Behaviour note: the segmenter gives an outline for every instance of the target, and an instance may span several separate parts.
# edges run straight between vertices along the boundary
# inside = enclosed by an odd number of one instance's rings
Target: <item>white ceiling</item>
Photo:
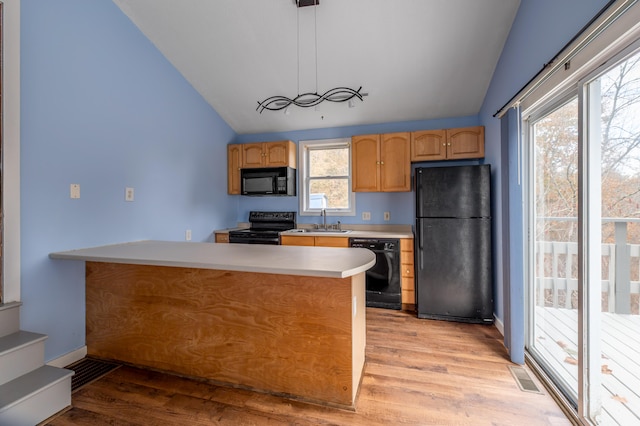
[[[292,0],[113,0],[121,9],[237,133],[242,134],[469,116],[479,112],[493,73],[521,0],[320,0],[320,6],[297,8]],[[338,86],[361,87],[369,96],[352,109],[345,103],[322,103],[319,109],[294,107],[289,115],[273,111],[256,112],[257,102],[274,95],[283,95],[293,99],[299,92],[322,92]],[[315,44],[317,39],[317,63]]]

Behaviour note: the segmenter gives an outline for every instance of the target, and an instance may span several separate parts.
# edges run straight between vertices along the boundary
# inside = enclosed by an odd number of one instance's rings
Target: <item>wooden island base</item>
[[[86,267],[86,342],[89,355],[97,357],[256,390],[344,408],[353,408],[364,365],[365,337],[365,272],[345,278],[332,278],[190,268],[95,262],[87,261]]]

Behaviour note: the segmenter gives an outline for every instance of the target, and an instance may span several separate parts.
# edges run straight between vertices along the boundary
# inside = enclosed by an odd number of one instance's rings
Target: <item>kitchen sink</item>
[[[350,233],[352,230],[325,229],[319,228],[320,229],[304,228],[299,228],[297,229],[292,229],[285,232],[290,233],[313,233],[336,234],[343,234]]]

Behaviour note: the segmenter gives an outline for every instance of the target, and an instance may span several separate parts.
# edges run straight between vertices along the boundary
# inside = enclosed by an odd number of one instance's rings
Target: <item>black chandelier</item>
[[[307,93],[301,94],[292,99],[280,95],[270,97],[261,102],[258,102],[258,106],[256,110],[261,113],[265,110],[276,111],[284,109],[292,105],[305,108],[310,107],[315,107],[324,101],[337,102],[345,102],[356,98],[363,102],[363,96],[367,96],[367,93],[361,93],[362,87],[360,87],[356,90],[346,87],[337,87],[327,91],[321,95],[317,93]]]
[[[256,110],[261,114],[264,110],[277,111],[285,109],[286,114],[288,111],[288,107],[292,105],[304,108],[314,107],[325,101],[337,103],[342,102],[348,102],[350,107],[354,106],[353,100],[357,99],[363,101],[365,96],[369,93],[363,93],[361,85],[357,90],[346,87],[338,87],[328,90],[322,94],[318,94],[317,85],[317,20],[314,9],[314,19],[316,23],[314,28],[315,34],[316,91],[299,94],[294,98],[289,98],[285,96],[279,95],[269,97],[261,102],[259,100]],[[312,6],[317,6],[320,0],[294,0],[297,7]],[[298,93],[300,92],[300,84],[299,37],[298,33]],[[298,14],[298,31],[299,33],[299,12]]]

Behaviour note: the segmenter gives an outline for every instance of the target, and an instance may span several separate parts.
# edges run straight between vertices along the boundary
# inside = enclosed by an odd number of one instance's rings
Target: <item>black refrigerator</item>
[[[418,168],[415,172],[416,210],[415,264],[416,272],[416,300],[418,317],[474,323],[493,324],[492,262],[491,225],[490,165]]]

